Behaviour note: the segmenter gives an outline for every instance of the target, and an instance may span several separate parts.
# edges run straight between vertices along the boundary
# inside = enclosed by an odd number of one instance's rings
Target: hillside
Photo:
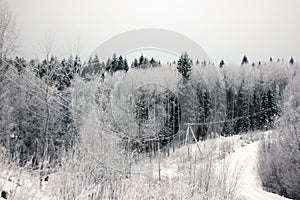
[[[199,153],[196,143],[183,146],[178,149],[168,157],[163,156],[160,160],[160,172],[161,180],[159,181],[158,165],[158,160],[154,158],[151,162],[141,161],[133,165],[131,177],[119,179],[119,182],[123,182],[123,187],[120,192],[125,194],[119,199],[137,198],[156,197],[162,197],[179,199],[187,197],[197,199],[205,195],[210,199],[243,199],[280,200],[287,199],[277,195],[264,191],[257,175],[257,152],[260,141],[250,142],[250,133],[242,136],[224,137],[209,140],[199,143],[201,147],[202,157],[198,157]],[[39,184],[39,180],[37,172],[30,173],[30,172],[2,163],[1,167],[0,180],[1,191],[8,191],[10,199],[60,199],[62,188],[55,183],[62,178],[59,172],[53,173],[49,175],[49,181],[43,181],[41,189]],[[206,193],[201,191],[186,189],[190,186],[189,181],[194,182],[194,185],[201,184],[208,184]],[[82,190],[79,199],[85,199],[91,192],[87,185],[86,190]],[[259,138],[263,133],[255,133],[251,138]],[[196,183],[198,178],[202,178],[202,183]],[[149,192],[149,188],[153,188],[153,192]],[[191,158],[192,159],[188,159],[188,152]],[[204,174],[199,176],[199,172]],[[206,168],[210,165],[210,169]],[[137,196],[130,196],[133,194]]]

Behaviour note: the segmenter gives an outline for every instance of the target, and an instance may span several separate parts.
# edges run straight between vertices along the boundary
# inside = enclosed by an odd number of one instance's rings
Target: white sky
[[[43,56],[39,44],[45,39],[46,35],[51,35],[54,41],[54,53],[60,57],[65,56],[71,52],[76,52],[76,46],[79,46],[79,54],[84,58],[88,57],[100,44],[113,36],[123,32],[141,28],[160,28],[172,30],[185,35],[195,41],[206,51],[213,61],[218,62],[221,58],[228,62],[240,62],[242,55],[247,54],[250,61],[267,60],[271,55],[274,59],[279,58],[289,59],[293,55],[299,62],[300,58],[300,0],[171,0],[64,0],[10,0],[11,8],[15,12],[20,29],[20,41],[23,47],[19,54],[32,58]]]

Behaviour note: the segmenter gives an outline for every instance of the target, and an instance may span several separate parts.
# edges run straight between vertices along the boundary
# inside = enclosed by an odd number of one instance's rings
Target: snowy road
[[[259,145],[259,141],[258,141],[245,146],[240,148],[234,153],[232,159],[235,161],[232,163],[237,163],[243,168],[241,181],[239,185],[238,186],[238,193],[243,197],[249,200],[287,200],[287,198],[285,198],[276,194],[270,193],[263,190],[262,189],[261,183],[258,176],[257,171],[256,165],[257,161],[258,149]]]

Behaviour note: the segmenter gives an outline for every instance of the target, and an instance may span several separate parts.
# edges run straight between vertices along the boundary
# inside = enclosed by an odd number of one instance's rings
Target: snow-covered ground
[[[7,199],[13,199],[24,200],[31,199],[29,200],[51,199],[40,189],[39,184],[39,178],[30,174],[24,170],[20,170],[15,168],[7,168],[7,166],[0,165],[1,169],[0,170],[0,192],[6,192],[8,197]],[[1,198],[1,200],[3,199],[5,198]]]
[[[272,193],[267,192],[262,189],[262,186],[257,173],[257,155],[259,143],[259,141],[256,141],[238,149],[232,156],[233,161],[238,159],[238,163],[245,166],[243,172],[242,171],[241,181],[239,185],[238,186],[238,192],[239,194],[247,199],[252,200],[281,200],[288,199]],[[232,162],[235,163],[236,161]]]
[[[243,199],[254,200],[284,200],[285,198],[275,194],[264,191],[258,177],[257,168],[257,160],[259,141],[251,142],[241,136],[232,136],[234,137],[220,138],[213,142],[218,145],[213,148],[219,148],[219,153],[221,148],[227,151],[217,155],[221,158],[218,158],[219,162],[217,162],[216,167],[221,169],[224,166],[221,166],[224,155],[228,164],[229,162],[229,167],[227,171],[228,183],[234,183],[238,175],[238,181],[236,189],[237,194]],[[9,192],[10,199],[50,199],[51,194],[47,194],[47,184],[40,188],[39,183],[39,177],[24,171],[16,170],[16,168],[6,168],[7,165],[0,165],[0,187],[1,191],[5,191]],[[161,175],[164,180],[171,183],[173,178],[179,177],[183,170],[180,169],[182,161],[187,154],[187,146],[178,149],[169,157],[161,158]],[[153,170],[152,176],[156,179],[158,175],[156,165],[152,163],[151,168],[147,169],[146,165],[136,166],[136,170],[142,174],[137,173],[136,176],[144,176],[143,171],[139,171],[138,167],[144,170]],[[196,144],[191,144],[188,151],[196,153],[198,150]],[[207,140],[206,144],[202,143],[200,144],[212,147],[212,145],[207,145],[211,141]],[[49,180],[51,185],[51,176]],[[206,147],[202,146],[204,150]],[[261,136],[257,136],[258,139]]]

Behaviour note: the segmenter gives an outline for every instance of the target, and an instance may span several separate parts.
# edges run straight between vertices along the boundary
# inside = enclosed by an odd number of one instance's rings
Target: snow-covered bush
[[[104,165],[80,147],[75,152],[65,154],[62,160],[62,166],[54,173],[50,175],[49,182],[44,191],[48,193],[52,198],[63,199],[131,199],[212,199],[229,200],[238,199],[236,191],[239,182],[241,178],[242,169],[238,163],[232,162],[230,158],[226,157],[220,161],[217,156],[218,152],[216,146],[218,142],[223,143],[223,140],[209,140],[200,144],[202,154],[200,154],[197,146],[193,144],[179,148],[169,157],[160,160],[161,172],[161,179],[158,178],[158,158],[153,158],[151,162],[146,158],[132,165],[132,173],[128,176],[125,171]]]
[[[278,121],[277,129],[273,134],[269,134],[267,138],[262,143],[260,150],[260,154],[259,161],[260,159],[259,168],[260,176],[264,187],[268,190],[294,199],[300,199],[300,86],[300,74],[298,73],[287,87],[284,94],[283,113],[281,117]]]

